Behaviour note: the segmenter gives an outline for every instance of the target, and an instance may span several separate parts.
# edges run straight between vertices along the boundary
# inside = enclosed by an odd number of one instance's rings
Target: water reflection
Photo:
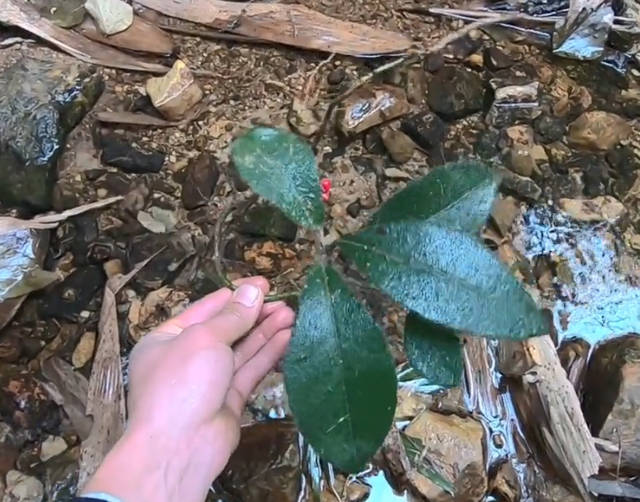
[[[554,255],[565,261],[571,272],[573,281],[561,283],[556,280],[555,285],[557,293],[552,305],[555,326],[560,339],[581,338],[593,344],[606,339],[633,332],[640,332],[640,288],[631,285],[629,279],[618,272],[619,258],[616,248],[621,249],[622,244],[608,224],[581,224],[570,220],[562,214],[552,212],[548,207],[535,207],[524,214],[520,233],[513,243],[529,260],[537,257]]]

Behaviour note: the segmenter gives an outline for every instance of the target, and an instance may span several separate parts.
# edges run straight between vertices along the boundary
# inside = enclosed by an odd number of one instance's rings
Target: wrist
[[[204,500],[210,484],[217,472],[212,472],[212,466],[216,463],[213,449],[195,435],[188,437],[171,437],[146,427],[131,427],[116,444],[106,457],[98,470],[82,490],[83,494],[99,492],[107,493],[125,502],[200,502]]]

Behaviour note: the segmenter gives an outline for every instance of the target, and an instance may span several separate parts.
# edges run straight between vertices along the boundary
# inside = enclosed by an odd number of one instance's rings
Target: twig
[[[491,16],[474,22],[444,37],[428,49],[408,54],[398,58],[375,69],[363,77],[352,87],[335,98],[330,102],[317,133],[316,134],[314,143],[316,146],[324,134],[330,118],[337,105],[380,74],[402,65],[408,65],[420,61],[428,55],[439,52],[455,41],[465,36],[471,32],[489,25],[517,20],[519,16],[516,14],[507,14],[501,15]]]

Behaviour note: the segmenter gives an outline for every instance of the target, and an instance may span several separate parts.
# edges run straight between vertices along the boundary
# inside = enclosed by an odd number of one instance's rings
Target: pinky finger
[[[228,405],[233,412],[240,415],[251,393],[267,374],[275,366],[285,353],[291,336],[291,330],[287,329],[277,333],[248,361],[235,373],[228,396]]]

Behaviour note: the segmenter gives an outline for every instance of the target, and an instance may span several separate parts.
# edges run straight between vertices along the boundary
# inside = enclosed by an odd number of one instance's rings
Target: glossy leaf
[[[340,243],[343,254],[354,262],[360,270],[368,275],[371,281],[409,309],[436,323],[481,335],[519,339],[548,332],[548,327],[532,299],[519,283],[495,257],[480,243],[479,239],[465,231],[432,224],[428,221],[409,221],[369,227],[357,234],[343,238]]]
[[[324,217],[324,208],[321,200],[320,189],[315,157],[309,144],[296,135],[286,131],[264,127],[258,127],[233,142],[231,149],[231,156],[240,176],[248,183],[252,190],[275,204],[294,221],[304,227],[318,227],[322,225]]]
[[[297,424],[304,436],[322,457],[347,472],[358,472],[374,454],[382,443],[391,425],[395,410],[397,384],[393,361],[386,346],[383,334],[363,305],[354,298],[334,269],[317,265],[309,272],[307,285],[301,297],[295,330],[284,364],[285,382],[290,405]]]
[[[382,205],[372,218],[372,224],[388,223],[402,221],[431,219],[432,222],[438,220],[441,224],[477,233],[488,217],[495,197],[498,182],[495,174],[482,163],[470,161],[441,166],[424,177],[411,183]]]
[[[453,387],[460,384],[463,365],[460,341],[454,330],[423,319],[415,313],[409,313],[406,320],[404,334],[404,348],[410,365],[422,375],[430,384],[445,387]]]

